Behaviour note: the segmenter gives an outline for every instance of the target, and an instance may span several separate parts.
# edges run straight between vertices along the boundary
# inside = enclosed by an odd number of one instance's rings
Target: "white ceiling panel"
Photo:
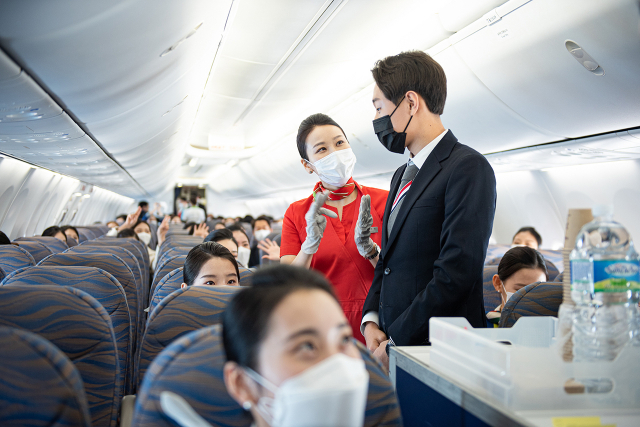
[[[500,20],[456,44],[455,49],[481,81],[498,97],[524,119],[555,134],[571,137],[579,137],[633,127],[640,125],[640,57],[639,16],[638,2],[633,0],[612,0],[608,1],[590,0],[534,0],[505,16]],[[594,74],[584,67],[570,54],[565,45],[566,40],[573,40],[601,65],[605,75]]]

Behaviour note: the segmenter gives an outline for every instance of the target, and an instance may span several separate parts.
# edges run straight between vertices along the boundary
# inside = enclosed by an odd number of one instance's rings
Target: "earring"
[[[252,405],[250,401],[245,401],[242,405],[243,409],[247,411],[251,409]]]

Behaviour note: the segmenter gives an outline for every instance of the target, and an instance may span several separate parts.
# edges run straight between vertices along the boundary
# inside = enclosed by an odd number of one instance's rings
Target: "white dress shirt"
[[[435,138],[428,144],[424,147],[415,155],[410,158],[414,165],[420,170],[426,160],[433,151],[437,145],[446,134],[449,131],[446,128],[442,133]],[[379,326],[379,315],[377,311],[368,311],[363,318],[361,324],[361,332],[364,337],[365,324],[368,322],[372,322]]]

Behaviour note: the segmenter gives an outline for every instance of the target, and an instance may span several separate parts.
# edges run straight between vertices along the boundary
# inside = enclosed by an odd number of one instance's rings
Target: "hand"
[[[389,360],[388,356],[386,352],[386,347],[389,340],[384,340],[386,341],[381,342],[379,346],[375,351],[373,354],[374,359],[375,359],[382,364],[385,369],[385,372],[389,372]]]
[[[170,216],[166,214],[161,223],[158,227],[157,232],[157,241],[158,239],[157,247],[159,248],[166,238],[166,235],[169,229],[170,221]]]
[[[337,214],[323,207],[329,196],[323,193],[318,193],[315,199],[305,217],[307,225],[306,229],[307,235],[306,239],[303,243],[301,248],[303,252],[309,255],[315,254],[317,251],[326,226],[327,220],[323,215],[333,218],[337,218]]]
[[[369,195],[365,195],[361,199],[358,218],[354,230],[354,237],[357,248],[361,256],[365,257],[374,252],[375,244],[370,237],[371,233],[371,228],[373,224],[373,219],[371,213],[371,199]]]
[[[370,321],[365,324],[364,335],[367,347],[371,352],[375,352],[379,346],[381,342],[387,340],[387,337],[385,333],[379,329],[378,325]]]
[[[202,223],[195,226],[194,229],[193,235],[205,238],[208,236],[209,232],[209,227],[205,224],[207,223]]]
[[[132,228],[133,228],[138,221],[139,217],[143,208],[139,207],[138,208],[133,214],[129,214],[127,217],[126,221],[119,227],[118,231],[121,231],[125,229]]]
[[[267,259],[273,261],[280,261],[280,248],[278,244],[274,242],[267,238],[263,239],[265,240],[259,242],[257,246],[258,248],[267,253],[267,254],[262,256],[262,259]]]

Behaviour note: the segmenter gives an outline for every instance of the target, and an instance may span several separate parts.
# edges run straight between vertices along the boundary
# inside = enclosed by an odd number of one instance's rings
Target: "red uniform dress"
[[[371,212],[373,219],[372,241],[381,246],[382,223],[388,192],[380,189],[360,186],[356,183],[358,194],[355,201],[343,206],[342,219],[327,217],[327,224],[317,252],[312,257],[311,268],[323,273],[333,285],[340,303],[357,339],[364,343],[364,338],[360,332],[363,305],[374,277],[374,268],[371,263],[359,254],[354,239],[354,230],[358,217],[362,194],[371,196]],[[307,198],[292,203],[287,210],[284,217],[281,239],[281,256],[298,255],[302,244],[306,238],[306,224],[305,215],[314,199],[312,195]],[[325,204],[324,207],[337,213],[337,208]]]

